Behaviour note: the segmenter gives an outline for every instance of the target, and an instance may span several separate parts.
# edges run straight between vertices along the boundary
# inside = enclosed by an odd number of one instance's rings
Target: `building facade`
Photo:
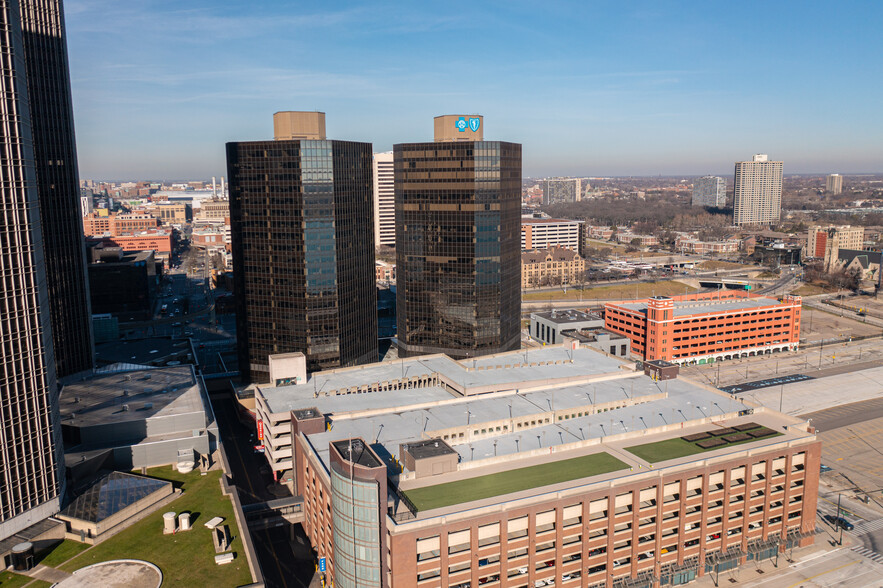
[[[704,176],[697,179],[693,187],[692,196],[692,205],[709,207],[724,208],[726,204],[726,179],[715,176]]]
[[[269,376],[268,355],[301,351],[305,353],[309,371],[376,361],[378,353],[374,261],[372,187],[372,153],[370,144],[325,139],[324,135],[307,134],[308,138],[232,143],[227,145],[235,299],[237,304],[237,336],[240,372],[247,381],[266,382]],[[277,136],[291,136],[278,128],[281,123],[302,121],[307,128],[318,113],[277,113],[285,116],[283,121],[275,120]]]
[[[546,249],[540,249],[522,253],[521,288],[525,289],[548,285],[563,285],[581,282],[585,269],[585,261],[576,251],[562,247],[553,247]]]
[[[624,362],[588,349],[567,345],[513,352],[458,363],[442,355],[312,375],[314,382],[255,390],[256,405],[272,466],[280,449],[286,448],[294,495],[303,496],[305,532],[318,556],[326,559],[325,580],[343,588],[378,586],[393,588],[433,588],[489,585],[507,588],[677,585],[747,564],[770,571],[779,553],[814,542],[821,448],[811,425],[673,375],[662,385],[645,374],[623,369]],[[680,460],[653,456],[642,449],[673,440],[703,444],[709,449]],[[690,406],[709,407],[715,414],[703,414]],[[328,393],[315,397],[313,390],[320,387]]]
[[[173,237],[171,233],[167,231],[153,231],[135,235],[110,236],[106,237],[91,237],[86,240],[89,242],[101,242],[108,246],[118,247],[125,251],[153,251],[159,257],[166,257],[171,254],[173,247]]]
[[[799,296],[786,295],[782,301],[741,291],[721,291],[669,297],[658,296],[647,299],[605,304],[605,329],[629,336],[635,354],[646,360],[664,360],[680,364],[703,363],[797,349],[799,343],[801,300]]]
[[[516,349],[520,344],[520,308],[521,304],[519,226],[521,203],[521,144],[482,140],[480,117],[450,116],[436,118],[436,142],[399,144],[394,146],[396,215],[397,295],[397,332],[400,354],[407,356],[431,353],[446,353],[458,358]],[[460,125],[475,125],[463,128],[476,140],[444,140],[459,133]]]
[[[859,250],[863,248],[864,240],[864,227],[840,226],[831,226],[829,227],[809,227],[807,235],[806,257],[822,260],[825,271],[830,271],[837,261],[840,249],[853,250]]]
[[[102,214],[97,211],[83,218],[83,231],[86,236],[106,236],[131,235],[137,233],[157,229],[160,225],[158,218],[142,212],[130,213],[116,213]]]
[[[734,225],[767,225],[779,221],[781,210],[783,161],[769,161],[766,154],[755,154],[751,161],[736,162],[734,184],[735,188],[734,205]]]
[[[393,152],[375,153],[373,159],[374,211],[374,230],[376,246],[395,246],[395,197]]]
[[[557,246],[569,248],[575,251],[579,251],[580,229],[583,222],[564,219],[538,218],[531,216],[522,216],[521,223],[521,247],[522,251],[537,249],[544,249]]]
[[[35,168],[43,230],[44,256],[47,270],[51,319],[53,324],[54,353],[58,377],[63,377],[92,369],[93,357],[85,247],[82,229],[80,194],[64,18],[61,0],[20,0],[22,47],[24,53],[30,112]]]
[[[151,211],[155,217],[159,219],[162,223],[167,225],[176,224],[184,224],[193,220],[193,212],[192,205],[187,203],[169,203],[158,205]]]
[[[35,163],[37,154],[55,153],[54,145],[34,146],[39,141],[46,141],[47,121],[34,121],[49,105],[35,103],[50,98],[49,80],[28,77],[39,64],[25,62],[38,59],[44,48],[35,37],[35,18],[44,16],[42,2],[0,2],[0,55],[0,71],[6,98],[0,103],[0,138],[4,151],[0,166],[4,181],[0,194],[0,211],[5,219],[0,224],[0,266],[5,284],[0,290],[0,368],[3,374],[0,398],[0,426],[4,440],[0,465],[0,539],[4,539],[58,512],[63,491],[62,450],[60,438],[54,338],[53,303],[76,300],[77,307],[69,309],[73,315],[88,311],[88,301],[56,290],[62,284],[86,290],[82,237],[77,244],[68,232],[57,237],[73,248],[68,259],[77,271],[82,270],[83,283],[76,272],[63,269],[56,285],[50,287],[47,278],[50,256],[56,253],[44,239],[54,229],[68,231],[66,210],[58,210],[59,218],[41,214],[55,195],[62,209],[69,204],[78,219],[80,207],[78,189],[68,203],[68,194],[55,194],[45,183],[50,176]],[[46,41],[62,54],[49,53],[44,57],[66,65],[64,36],[60,30]],[[80,339],[86,358],[84,368],[92,366],[91,322],[84,327],[85,337]],[[64,163],[76,174],[76,160],[63,159]],[[73,322],[57,325],[64,337],[64,330]],[[76,366],[71,355],[65,368]],[[71,341],[61,338],[59,345],[68,346]],[[62,130],[58,139],[65,140]]]
[[[581,200],[582,194],[580,178],[549,178],[544,180],[543,185],[543,204],[548,204],[564,202],[576,202]]]
[[[842,193],[842,183],[843,179],[840,174],[829,174],[826,178],[826,192],[836,195]]]

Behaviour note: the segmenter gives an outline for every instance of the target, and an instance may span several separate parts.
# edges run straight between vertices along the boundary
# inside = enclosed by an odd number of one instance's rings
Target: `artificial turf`
[[[592,476],[627,468],[627,464],[605,452],[547,463],[451,482],[407,490],[405,494],[419,512],[487,498]]]
[[[656,463],[700,453],[726,448],[744,443],[760,440],[756,438],[751,438],[728,443],[706,449],[699,446],[702,441],[688,441],[679,437],[625,448],[627,451],[650,463]],[[768,439],[783,434],[775,431],[775,433],[764,438]],[[724,437],[716,437],[717,440],[725,441]],[[756,430],[764,428],[757,425]]]

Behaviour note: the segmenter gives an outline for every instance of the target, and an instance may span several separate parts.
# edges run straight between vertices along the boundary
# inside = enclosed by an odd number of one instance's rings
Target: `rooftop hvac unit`
[[[129,405],[127,404],[123,404],[122,407],[122,411],[129,411]]]

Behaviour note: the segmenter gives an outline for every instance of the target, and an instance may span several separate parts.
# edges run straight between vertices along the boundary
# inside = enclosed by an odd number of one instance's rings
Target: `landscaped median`
[[[407,490],[403,492],[419,512],[493,497],[607,473],[628,468],[627,464],[605,452],[601,452],[585,456],[568,459],[456,481]]]
[[[783,434],[754,423],[749,423],[730,428],[715,428],[705,432],[624,448],[629,452],[650,463],[655,463],[729,447],[754,441],[776,437]]]

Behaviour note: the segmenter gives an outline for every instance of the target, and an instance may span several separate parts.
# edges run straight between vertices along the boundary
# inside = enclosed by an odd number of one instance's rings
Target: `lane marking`
[[[795,588],[803,584],[808,581],[819,577],[860,563],[859,561],[855,561],[848,563],[826,571],[809,577],[788,586],[788,588]]]

